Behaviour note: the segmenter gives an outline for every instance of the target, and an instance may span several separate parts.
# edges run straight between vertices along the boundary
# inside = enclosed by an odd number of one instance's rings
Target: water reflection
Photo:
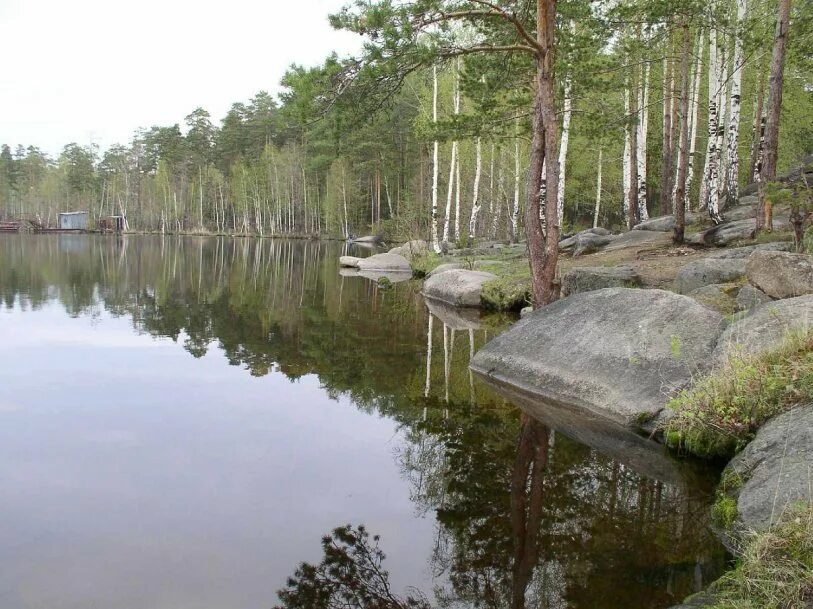
[[[287,442],[277,461],[256,460],[256,468],[284,469],[284,451],[296,454],[300,444],[344,446],[312,422],[328,414],[321,401],[312,418],[298,419],[299,411],[321,399],[347,400],[378,426],[367,430],[354,418],[356,451],[378,441],[389,453],[389,470],[380,459],[335,463],[343,451],[328,450],[316,457],[315,468],[338,473],[340,466],[403,489],[403,497],[379,493],[381,511],[369,510],[369,497],[342,501],[346,508],[328,527],[311,513],[328,512],[339,497],[324,494],[324,479],[299,477],[299,502],[262,516],[253,508],[267,488],[240,488],[245,500],[222,510],[217,495],[201,506],[213,531],[231,531],[237,519],[267,531],[272,546],[295,521],[311,537],[308,555],[276,542],[278,562],[249,595],[222,582],[217,606],[267,606],[303,557],[315,565],[319,535],[344,522],[366,523],[374,534],[376,521],[391,524],[379,543],[388,554],[393,598],[406,599],[413,584],[437,607],[666,607],[694,590],[719,570],[724,554],[706,527],[711,472],[683,466],[642,438],[575,416],[564,407],[531,402],[505,388],[486,388],[467,368],[472,354],[505,326],[506,320],[424,302],[415,283],[407,280],[383,290],[376,281],[338,271],[337,259],[347,246],[337,243],[204,238],[3,236],[0,240],[0,297],[11,317],[0,317],[0,323],[40,323],[58,307],[72,318],[97,319],[102,333],[117,319],[128,322],[133,336],[166,337],[182,345],[201,376],[224,366],[208,356],[223,353],[227,364],[248,370],[246,377],[319,382],[308,394],[295,384],[282,412],[278,385],[265,397],[277,409],[267,419],[277,435],[257,430],[258,412],[235,422],[227,452],[240,445],[242,426],[262,444]],[[0,400],[13,401],[24,388],[13,379],[27,361],[0,346],[0,366],[9,376],[0,392]],[[213,397],[205,412],[178,412],[176,428],[223,424],[219,404]],[[0,505],[0,516],[37,534],[41,523]],[[219,540],[232,556],[251,551],[238,535],[222,534]],[[250,400],[252,390],[232,377],[224,377],[222,391]],[[0,484],[13,500],[22,494],[23,483],[0,470]],[[133,372],[118,370],[129,391],[151,406]],[[139,585],[149,587],[165,566],[158,562],[140,573]],[[224,456],[215,447],[193,466],[215,469]],[[56,607],[77,606],[78,593],[68,585]],[[197,604],[190,588],[173,591],[176,604]],[[181,436],[153,448],[160,452],[175,442],[181,455],[191,448]],[[140,606],[138,602],[112,594],[106,607]],[[353,495],[359,492],[347,475],[333,484]],[[0,576],[0,590],[20,587],[16,579]],[[66,519],[64,506],[48,506],[56,519]],[[245,557],[260,565],[268,558],[259,552]],[[0,554],[0,572],[12,561],[5,551]],[[31,433],[32,450],[48,438]],[[60,320],[57,335],[77,320]],[[0,460],[21,458],[0,448]],[[70,541],[74,546],[91,543],[82,536]],[[79,415],[60,410],[60,421]],[[158,377],[161,363],[145,370]],[[37,357],[49,359],[46,342]],[[412,541],[397,540],[393,527]],[[126,428],[128,414],[116,411],[118,416]],[[98,456],[88,448],[82,459]],[[75,392],[85,400],[81,382]],[[156,534],[147,525],[141,535]],[[23,414],[18,425],[31,425]]]

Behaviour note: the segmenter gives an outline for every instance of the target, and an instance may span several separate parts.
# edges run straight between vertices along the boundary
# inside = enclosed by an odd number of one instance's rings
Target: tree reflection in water
[[[123,239],[10,237],[0,240],[0,303],[33,309],[58,301],[70,315],[93,315],[102,310],[131,318],[135,331],[177,339],[194,358],[216,349],[253,375],[282,374],[292,380],[315,374],[328,396],[345,398],[358,409],[394,420],[401,428],[397,459],[417,512],[436,522],[436,541],[428,560],[432,576],[432,596],[441,607],[565,609],[651,609],[670,606],[712,578],[726,557],[706,525],[711,497],[703,478],[662,456],[650,464],[647,450],[621,437],[610,450],[594,441],[598,434],[574,435],[544,417],[532,418],[470,376],[470,356],[501,328],[504,321],[426,303],[409,281],[384,291],[367,279],[341,276],[337,268],[339,244],[239,239],[128,237]],[[377,541],[360,528],[342,528],[323,547],[327,562],[298,570],[280,602],[286,607],[380,607],[427,606],[422,596],[403,597],[391,592]],[[371,593],[346,599],[344,592],[363,589]],[[345,588],[330,596],[333,583]]]

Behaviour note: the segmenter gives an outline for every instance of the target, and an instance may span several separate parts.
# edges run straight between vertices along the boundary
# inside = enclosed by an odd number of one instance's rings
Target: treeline
[[[374,69],[332,55],[318,68],[292,67],[284,77],[278,99],[262,91],[245,103],[235,103],[218,125],[202,107],[195,110],[180,124],[141,129],[130,142],[104,151],[71,142],[56,159],[32,146],[0,149],[0,217],[28,217],[53,226],[59,211],[88,210],[92,218],[124,214],[130,229],[147,231],[339,236],[376,231],[398,237],[438,234],[441,241],[462,241],[473,237],[516,238],[521,234],[527,192],[534,63],[520,53],[468,52],[479,47],[509,47],[517,42],[514,30],[462,20],[438,30],[447,49],[466,49],[454,58],[438,53],[436,61]],[[631,224],[672,210],[680,181],[691,209],[707,209],[714,220],[737,196],[737,188],[759,176],[777,8],[776,0],[726,0],[709,3],[639,1],[602,2],[560,1],[556,14],[556,106],[560,125],[558,199],[563,227]],[[784,171],[813,149],[813,62],[811,58],[813,7],[799,2],[790,13],[791,34],[785,62],[778,168]],[[350,10],[332,17],[335,26],[362,32],[382,27],[373,20],[398,17],[381,7],[365,12],[363,27]],[[494,3],[534,32],[534,15],[513,2]],[[457,7],[474,11],[478,2],[440,2],[437,12]],[[680,149],[688,151],[688,173],[678,180]],[[389,54],[390,64],[399,61],[398,47]],[[427,54],[440,45],[428,37]],[[421,18],[433,18],[428,8]]]

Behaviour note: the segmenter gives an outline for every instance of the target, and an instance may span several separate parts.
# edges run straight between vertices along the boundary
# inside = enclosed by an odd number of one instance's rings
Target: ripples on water
[[[369,279],[342,275],[336,266],[344,244],[249,239],[3,235],[0,244],[0,608],[262,608],[278,603],[276,594],[301,561],[321,560],[320,536],[343,524],[363,524],[380,538],[394,591],[420,590],[431,603],[465,607],[654,608],[673,604],[717,574],[725,555],[706,527],[713,472],[678,464],[644,441],[569,423],[544,407],[531,406],[535,419],[479,382],[467,371],[469,356],[507,325],[508,319],[465,314],[425,303],[413,281],[382,288]]]

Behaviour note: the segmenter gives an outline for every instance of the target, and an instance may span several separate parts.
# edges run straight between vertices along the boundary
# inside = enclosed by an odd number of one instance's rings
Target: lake
[[[506,316],[463,313],[423,301],[419,282],[381,283],[340,271],[337,258],[349,249],[344,243],[195,237],[57,235],[0,235],[0,608],[265,609],[279,603],[276,593],[302,561],[320,562],[322,536],[342,525],[364,526],[379,537],[394,592],[403,595],[414,589],[438,607],[665,608],[710,582],[725,567],[726,555],[708,527],[716,470],[680,462],[643,439],[611,435],[538,406],[529,417],[516,401],[483,385],[467,370],[470,356],[514,320]]]

